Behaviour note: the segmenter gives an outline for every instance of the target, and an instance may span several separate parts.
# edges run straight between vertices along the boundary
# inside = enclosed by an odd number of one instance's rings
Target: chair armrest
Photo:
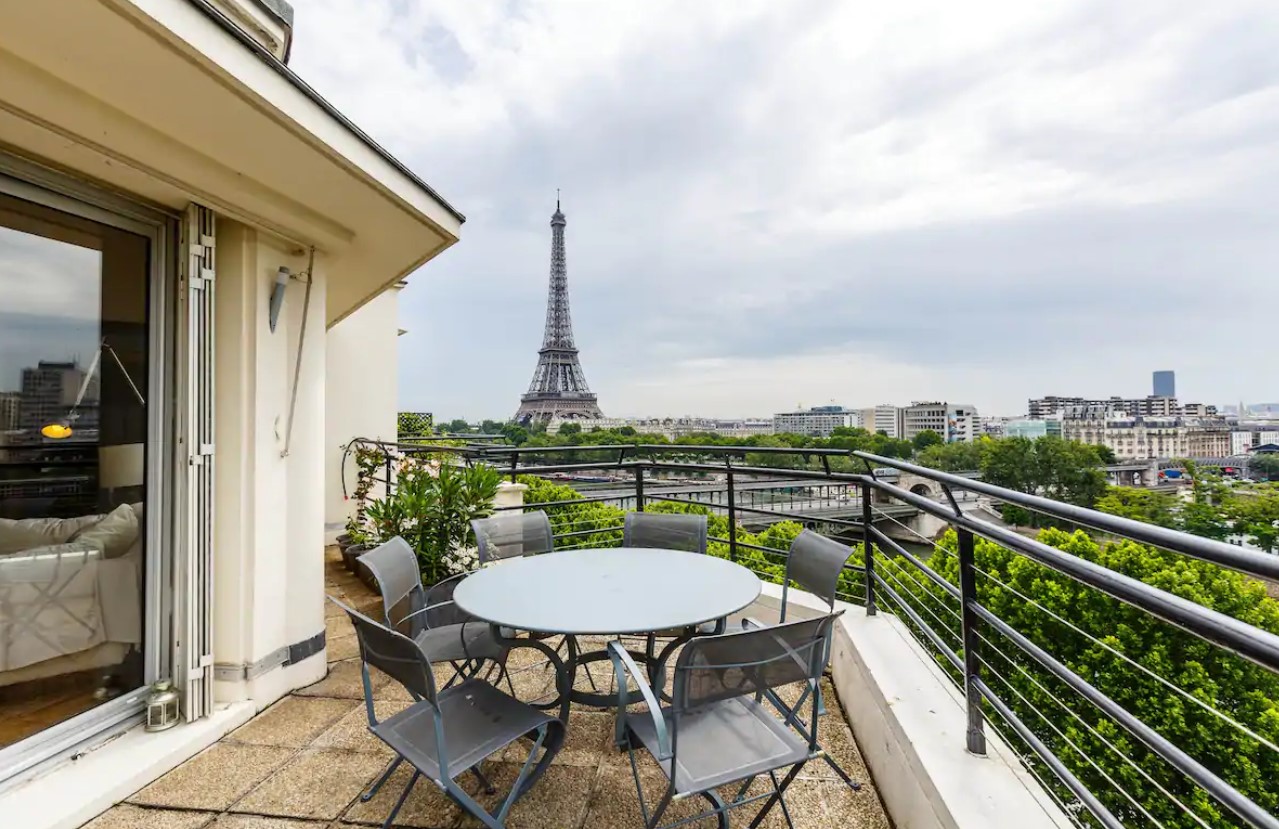
[[[432,603],[418,610],[408,614],[400,620],[402,622],[422,614],[448,606],[456,606],[450,590],[449,598],[443,601]],[[463,572],[439,581],[426,590],[426,598],[429,600],[433,592],[442,586],[468,577],[473,572]],[[467,618],[462,621],[481,621],[467,614]],[[427,628],[431,627],[429,620],[425,623]]]
[[[759,629],[767,627],[767,626],[752,617],[744,617],[741,622],[742,630]]]
[[[630,700],[630,693],[627,681],[627,674],[634,678],[640,693],[649,708],[649,714],[653,719],[658,745],[657,760],[665,760],[671,756],[670,740],[661,708],[644,674],[638,667],[631,656],[618,640],[608,642],[607,651],[613,664],[618,685],[618,710],[619,738],[621,727],[630,714],[627,710]]]

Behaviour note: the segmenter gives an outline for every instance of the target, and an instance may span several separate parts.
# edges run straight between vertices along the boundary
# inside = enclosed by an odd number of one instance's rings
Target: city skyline
[[[969,401],[984,411],[1016,413],[1030,396],[1060,391],[1132,394],[1148,388],[1151,370],[1175,366],[1183,398],[1216,402],[1279,398],[1256,368],[1276,353],[1265,304],[1279,233],[1269,202],[1279,180],[1278,67],[1267,35],[1279,21],[1279,7],[1263,3],[987,4],[645,4],[620,14],[612,7],[529,2],[512,15],[487,6],[315,0],[298,19],[293,67],[372,135],[425,174],[468,215],[462,240],[401,294],[401,408],[504,417],[528,381],[529,351],[544,325],[546,203],[558,185],[574,212],[572,270],[576,341],[607,412],[739,414],[825,403],[834,395],[859,403],[932,398]]]

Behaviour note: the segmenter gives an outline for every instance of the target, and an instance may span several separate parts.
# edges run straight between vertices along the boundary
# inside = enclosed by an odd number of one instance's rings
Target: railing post
[[[390,450],[383,443],[382,448],[385,460],[386,484],[385,494],[389,497],[393,493],[392,462],[392,455]]]
[[[644,478],[643,467],[637,463],[635,470],[636,511],[643,512],[645,503],[644,486]]]
[[[962,609],[961,616],[965,674],[964,683],[967,702],[967,748],[972,754],[985,755],[986,751],[982,697],[976,683],[980,676],[980,665],[978,649],[978,632],[979,620],[972,608],[977,602],[975,579],[975,538],[971,531],[957,527],[960,586]]]
[[[867,616],[873,616],[877,613],[875,593],[874,568],[874,543],[871,530],[872,522],[871,487],[863,482],[861,486],[862,494],[862,524],[864,555],[864,573],[865,609]]]
[[[513,483],[517,483],[518,455],[513,453],[510,455],[510,481]]]
[[[734,474],[730,466],[727,471],[727,505],[728,533],[730,560],[736,562],[738,558],[736,524],[736,504],[734,482]]]

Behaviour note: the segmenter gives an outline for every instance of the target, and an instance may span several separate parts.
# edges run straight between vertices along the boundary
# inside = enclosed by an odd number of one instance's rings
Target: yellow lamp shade
[[[45,437],[52,439],[64,439],[70,437],[73,433],[71,426],[65,422],[56,422],[43,426],[40,433]]]

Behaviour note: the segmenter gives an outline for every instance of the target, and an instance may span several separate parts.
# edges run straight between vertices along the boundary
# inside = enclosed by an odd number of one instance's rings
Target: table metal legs
[[[574,664],[573,656],[575,645],[569,644],[569,658],[567,663],[559,657],[557,652],[543,641],[532,637],[508,637],[503,635],[501,626],[491,624],[491,630],[496,641],[507,648],[531,648],[537,650],[546,656],[555,673],[557,696],[548,703],[529,703],[535,707],[545,710],[558,708],[558,718],[567,726],[573,679],[573,674],[569,666]]]

